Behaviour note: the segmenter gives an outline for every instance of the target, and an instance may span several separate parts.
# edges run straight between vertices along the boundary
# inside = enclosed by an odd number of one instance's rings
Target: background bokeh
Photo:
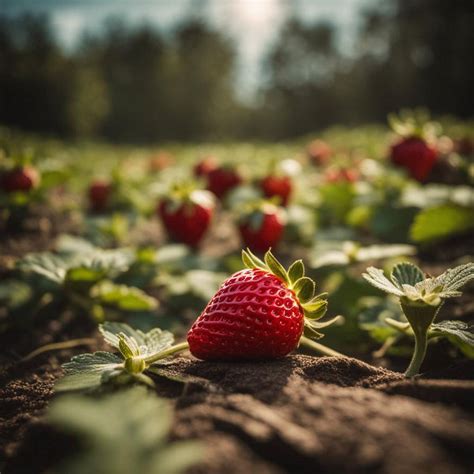
[[[470,0],[388,0],[381,2],[366,0],[207,0],[70,1],[60,0],[2,0],[0,7],[0,123],[12,127],[70,138],[96,138],[133,143],[241,139],[288,139],[336,124],[348,125],[384,121],[387,113],[401,107],[425,106],[437,115],[449,114],[464,118],[473,116],[472,84],[474,77],[474,3]]]

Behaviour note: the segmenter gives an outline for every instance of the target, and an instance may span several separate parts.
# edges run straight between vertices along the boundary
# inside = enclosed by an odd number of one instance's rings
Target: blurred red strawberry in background
[[[260,201],[249,204],[247,210],[239,217],[239,229],[244,245],[254,251],[259,252],[264,252],[271,248],[276,248],[282,237],[286,222],[286,214],[283,208],[275,206],[274,204],[264,201]]]
[[[230,165],[220,166],[210,171],[207,175],[207,189],[215,194],[219,198],[224,198],[229,191],[239,185],[243,181],[236,169]]]
[[[184,243],[192,247],[196,247],[199,244],[210,225],[214,213],[215,203],[214,196],[209,192],[205,190],[197,190],[193,185],[183,184],[179,184],[174,186],[170,193],[161,200],[158,206],[157,211],[169,236],[174,240]]]
[[[37,187],[40,182],[40,175],[37,169],[29,165],[16,167],[3,173],[0,178],[0,186],[3,191],[7,193],[18,192],[27,192]]]
[[[293,188],[291,179],[289,176],[285,176],[269,175],[262,180],[260,184],[265,197],[271,198],[274,197],[278,197],[282,206],[287,206]]]
[[[392,128],[401,138],[398,142],[393,145],[390,150],[390,160],[396,165],[405,168],[413,178],[420,182],[426,181],[439,157],[437,149],[431,144],[439,130],[439,124],[429,121],[429,117],[423,110],[418,110],[413,112],[402,111],[399,116],[393,114],[389,116],[389,122]]]
[[[423,139],[415,137],[411,137],[402,140],[391,147],[391,162],[407,169],[411,176],[415,179],[421,182],[425,181],[429,175],[438,157],[437,151],[426,143]]]
[[[96,212],[101,212],[107,209],[110,199],[112,188],[110,182],[104,180],[96,179],[90,185],[88,190],[88,194],[90,206],[91,209]]]

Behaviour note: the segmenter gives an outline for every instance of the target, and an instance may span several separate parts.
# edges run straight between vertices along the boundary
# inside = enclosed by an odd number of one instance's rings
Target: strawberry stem
[[[147,365],[149,365],[157,361],[165,358],[176,353],[181,352],[188,349],[190,345],[186,342],[182,342],[184,343],[177,344],[165,350],[149,356],[143,359]]]
[[[56,350],[60,350],[74,348],[78,346],[86,345],[91,344],[96,342],[96,340],[92,338],[81,338],[60,342],[47,344],[36,349],[21,359],[21,362],[25,362],[32,359],[41,354],[51,351]]]
[[[345,355],[327,347],[310,339],[303,335],[300,340],[300,346],[304,346],[309,349],[313,350],[318,353],[325,356],[336,357],[347,357]]]

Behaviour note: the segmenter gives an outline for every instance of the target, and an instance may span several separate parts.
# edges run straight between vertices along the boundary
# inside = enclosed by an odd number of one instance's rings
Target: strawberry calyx
[[[242,225],[248,224],[252,230],[256,232],[262,227],[265,215],[276,215],[282,224],[286,224],[286,213],[284,209],[276,204],[279,199],[277,198],[270,198],[268,199],[259,199],[248,202],[243,206],[243,209],[239,217],[239,223]]]
[[[327,308],[327,293],[316,294],[316,285],[314,280],[305,275],[305,268],[302,260],[297,260],[286,270],[280,262],[275,257],[269,249],[265,254],[263,261],[248,249],[242,251],[242,260],[245,266],[250,269],[258,269],[272,274],[281,280],[288,288],[294,292],[296,297],[304,312],[304,317],[305,335],[313,339],[318,339],[324,336],[318,330],[329,326],[338,320],[340,316],[331,319],[323,322],[318,321],[325,315]]]
[[[393,113],[388,115],[388,122],[393,131],[404,139],[413,138],[420,139],[429,142],[434,142],[437,135],[439,135],[441,131],[441,127],[439,123],[431,120],[429,114],[425,111],[421,109],[417,109],[413,111],[407,110],[403,110],[398,114]]]
[[[195,183],[189,182],[182,183],[175,183],[171,188],[164,200],[166,206],[166,210],[172,214],[182,207],[188,208],[192,208],[196,205],[206,209],[211,209],[215,207],[215,200],[213,194],[206,190],[198,189]]]

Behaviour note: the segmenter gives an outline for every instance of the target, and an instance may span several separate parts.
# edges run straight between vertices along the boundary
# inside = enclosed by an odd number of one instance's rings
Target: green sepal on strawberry
[[[213,196],[209,191],[194,189],[194,185],[175,185],[169,194],[161,200],[158,206],[157,211],[169,236],[174,240],[195,247],[200,243],[211,223],[215,207],[215,200]]]
[[[275,205],[270,201],[258,201],[248,204],[248,207],[239,218],[239,231],[245,246],[256,252],[265,252],[270,248],[275,248],[279,243],[283,235],[286,223],[286,214],[284,209]]]
[[[193,325],[188,333],[187,339],[191,353],[196,357],[205,360],[248,360],[269,359],[283,357],[298,347],[303,333],[313,338],[322,338],[319,330],[332,324],[337,318],[324,322],[318,321],[325,315],[327,307],[326,294],[315,295],[315,282],[305,275],[304,265],[301,260],[296,261],[286,270],[269,250],[262,261],[248,249],[242,252],[242,260],[247,268],[234,274],[225,281]]]

